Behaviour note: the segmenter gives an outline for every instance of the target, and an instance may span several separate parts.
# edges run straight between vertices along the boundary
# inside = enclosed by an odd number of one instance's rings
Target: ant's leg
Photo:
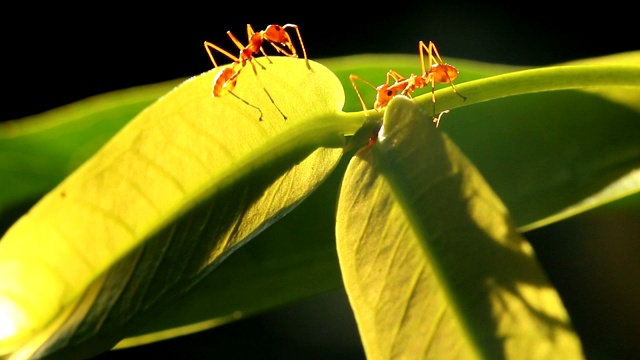
[[[276,109],[278,110],[284,119],[285,120],[287,120],[287,117],[280,109],[276,104],[269,92],[263,86],[263,89]]]
[[[257,70],[254,64],[255,58],[253,58],[252,61],[249,61],[253,69],[256,78],[261,84],[264,91],[267,95],[272,103],[280,113],[283,116],[284,120],[287,120],[287,116],[282,112],[275,102],[270,94],[262,83],[260,78],[259,78]],[[263,65],[258,64],[261,66]]]
[[[406,78],[395,70],[392,69],[388,71],[386,77],[386,84],[390,84],[390,77],[394,79],[395,83],[396,82],[404,81]]]
[[[366,116],[367,116],[367,112],[368,110],[364,101],[356,85],[355,79],[356,80],[358,80],[367,84],[375,89],[375,86],[366,80],[354,74],[350,74],[349,78],[355,91],[356,91],[357,96],[358,96]]]
[[[431,54],[435,54],[436,58],[436,59],[440,64],[444,64],[444,63],[435,45],[431,40],[429,43],[429,51],[430,59],[433,55]],[[433,64],[431,58],[430,60],[430,64]]]
[[[433,65],[433,61],[432,54],[435,54],[436,60],[437,60],[439,64],[443,64],[444,66],[444,62],[441,57],[434,43],[430,41],[428,50],[429,52],[429,66]],[[450,85],[451,86],[453,91],[464,100],[466,100],[466,96],[464,96],[458,92],[453,82],[448,73],[449,72],[444,72],[446,73],[447,81]]]
[[[436,108],[436,104],[435,87],[435,81],[433,77],[430,77],[430,81],[432,96],[433,111],[434,119],[435,119]]]
[[[298,57],[296,51],[295,53],[295,48],[293,51],[289,50],[286,49],[276,44],[276,43],[269,39],[265,39],[277,52],[289,57],[297,58]],[[266,52],[265,54],[263,47],[261,50],[266,57]]]
[[[277,52],[286,56],[296,58],[298,57],[295,46],[292,41],[291,37],[287,31],[288,28],[295,28],[305,60],[307,68],[312,71],[307,55],[305,46],[304,46],[298,26],[290,23],[283,26],[272,24],[262,31],[263,39],[269,43]],[[264,55],[266,56],[264,49],[261,49]]]
[[[433,122],[436,123],[436,129],[439,125],[440,120],[442,116],[442,115],[450,112],[450,110],[445,110],[441,112],[440,113],[437,118],[435,117],[434,116]]]
[[[252,107],[258,110],[260,114],[259,120],[262,121],[263,114],[261,109],[245,100],[237,95],[232,91],[235,87],[237,81],[238,75],[241,69],[237,70],[233,68],[225,67],[216,74],[213,85],[213,97],[220,97],[228,93],[232,94],[235,97],[247,105]]]
[[[253,66],[253,62],[254,62],[260,66],[262,70],[266,70],[266,67],[263,65],[262,65],[255,57],[248,61],[252,63]],[[269,62],[269,63],[273,63],[272,62],[265,54],[265,56]],[[254,68],[255,70],[255,67]]]
[[[419,51],[421,66],[421,70],[423,74],[427,72],[427,69],[431,70],[431,68],[434,63],[434,52],[435,54],[435,58],[438,64],[445,64],[441,58],[437,49],[432,41],[430,41],[428,47],[423,41],[419,41]],[[424,59],[424,52],[428,52],[428,62],[426,65]]]
[[[247,39],[251,39],[251,38],[255,33],[251,25],[249,24],[247,24]]]
[[[237,47],[239,50],[243,50],[245,47],[233,34],[231,31],[227,31],[227,34]]]
[[[293,24],[286,24],[282,27],[285,29],[290,28],[295,28],[296,32],[298,36],[299,40],[303,53],[307,68],[312,71],[307,55],[305,47],[303,42],[301,36],[298,26]]]
[[[250,106],[258,110],[260,114],[259,121],[262,121],[263,115],[262,110],[256,106],[241,98],[233,92],[232,91],[228,91],[228,93],[232,95],[241,101]]]
[[[241,42],[230,32],[232,31],[227,31],[228,35],[240,51],[240,56],[243,57],[242,61],[252,61],[253,57],[253,53],[246,54],[247,49],[248,45],[247,47],[243,46]],[[267,69],[262,65],[262,64],[258,63],[263,70]],[[248,40],[251,41],[251,39]]]
[[[433,111],[434,117],[432,121],[436,123],[436,127],[438,127],[441,118],[443,114],[447,113],[451,110],[445,110],[439,113],[439,114],[436,119],[436,116],[435,118],[436,110],[436,106],[435,87],[435,83],[433,78],[431,78],[430,84],[431,82],[432,95]],[[454,87],[454,92],[460,96],[466,101],[466,97],[463,96],[457,92]],[[451,81],[450,83],[453,88],[453,84]]]
[[[423,41],[419,41],[419,52],[421,68],[421,72],[423,76],[426,75],[427,71],[427,66],[425,65],[424,56],[424,51],[427,50],[426,46]],[[431,58],[429,55],[429,69],[431,66]]]
[[[410,78],[406,78],[398,72],[394,70],[388,70],[386,78],[386,84],[389,85],[386,90],[396,91],[400,91],[401,94],[406,96],[410,98],[414,97],[410,94],[416,89],[415,76],[412,74]],[[395,82],[394,84],[390,84],[390,78],[393,78]],[[390,100],[388,98],[387,102]],[[396,96],[394,95],[389,97]]]
[[[263,55],[268,61],[271,64],[273,64],[272,60],[269,57],[265,51],[263,46],[260,46],[260,50]],[[264,71],[266,69],[262,64],[258,63]],[[255,58],[254,59],[255,61]]]
[[[235,62],[238,62],[238,58],[233,55],[225,50],[214,44],[207,41],[204,41],[204,46],[207,52],[210,59],[214,65],[214,67],[218,67],[218,66],[213,56],[211,49],[217,50],[219,52],[225,55]]]
[[[452,88],[452,89],[457,95],[463,99],[463,101],[466,101],[467,97],[459,93],[456,88],[452,80],[450,79],[449,78],[449,83]]]

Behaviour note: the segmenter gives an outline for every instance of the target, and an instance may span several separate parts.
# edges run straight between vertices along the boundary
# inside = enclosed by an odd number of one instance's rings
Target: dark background
[[[48,110],[89,96],[123,88],[196,75],[213,68],[202,44],[206,39],[234,52],[234,46],[225,33],[229,29],[244,42],[247,22],[257,31],[272,23],[299,25],[309,57],[313,59],[364,53],[417,53],[418,40],[435,41],[442,56],[516,65],[545,65],[582,58],[640,49],[640,42],[632,10],[619,5],[599,4],[597,8],[584,5],[574,7],[556,2],[519,3],[512,6],[441,0],[416,2],[370,3],[349,9],[313,3],[282,4],[277,2],[247,3],[236,1],[230,4],[155,3],[154,7],[135,11],[109,3],[94,3],[86,8],[32,8],[3,11],[0,28],[3,100],[0,107],[0,122]],[[354,322],[344,292],[336,292],[295,306],[227,325],[198,334],[135,349],[108,353],[99,357],[103,360],[121,358],[127,354],[141,358],[158,352],[169,358],[275,359],[280,358],[335,359],[364,359]],[[619,314],[607,310],[580,324],[583,333],[590,341],[613,342],[598,335],[619,326],[628,326],[630,337],[639,328]],[[531,238],[563,235],[557,249],[566,252],[571,240],[579,239],[584,223],[594,223],[588,218],[531,233]],[[581,310],[580,290],[569,287],[566,293],[569,308]],[[564,285],[572,283],[571,272],[559,272],[551,278]],[[622,354],[632,353],[623,338],[612,345]],[[549,247],[539,253],[542,260],[553,259],[554,249]],[[633,303],[633,298],[622,296],[622,307]],[[590,265],[589,255],[582,255],[585,268]],[[632,252],[637,260],[640,254],[636,245]],[[629,249],[622,249],[622,255],[629,255]]]
[[[272,23],[293,23],[299,25],[310,59],[365,53],[401,53],[416,54],[418,41],[435,41],[442,56],[516,65],[544,65],[587,57],[640,49],[640,39],[636,29],[629,29],[635,20],[630,9],[605,6],[572,8],[557,2],[534,6],[526,3],[511,7],[492,3],[479,4],[468,1],[445,1],[418,1],[419,6],[406,2],[386,3],[382,6],[371,4],[352,9],[338,9],[331,6],[312,8],[312,3],[284,4],[277,2],[266,2],[249,5],[240,1],[231,2],[237,8],[219,3],[191,5],[183,2],[158,9],[100,8],[34,8],[3,11],[0,23],[0,43],[3,99],[0,109],[0,120],[12,119],[46,110],[106,91],[196,75],[213,68],[203,46],[205,39],[237,53],[226,33],[229,29],[242,41],[246,40],[246,24],[250,22],[256,31]]]

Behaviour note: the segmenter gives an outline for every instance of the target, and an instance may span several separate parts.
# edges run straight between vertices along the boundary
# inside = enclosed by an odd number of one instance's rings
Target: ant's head
[[[440,83],[450,83],[457,78],[459,73],[457,69],[453,66],[448,64],[440,64],[436,63],[431,66],[430,72],[435,82]]]
[[[263,38],[270,42],[278,43],[279,44],[285,46],[290,50],[292,54],[295,54],[296,52],[291,39],[288,33],[286,32],[285,27],[275,24],[267,26],[263,33]]]
[[[376,100],[374,104],[374,109],[380,113],[388,104],[391,99],[397,95],[398,91],[396,88],[391,88],[389,84],[384,84],[376,88],[377,91]]]

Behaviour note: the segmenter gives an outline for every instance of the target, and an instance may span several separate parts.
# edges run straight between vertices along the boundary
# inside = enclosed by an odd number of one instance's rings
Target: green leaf
[[[27,201],[35,201],[55,186],[65,177],[91,156],[108,140],[143,109],[180,83],[176,80],[115,91],[95,96],[39,114],[16,120],[0,123],[0,188],[13,190],[0,192],[0,213]]]
[[[469,156],[511,211],[520,230],[537,227],[637,191],[639,183],[626,171],[635,167],[638,115],[633,105],[640,103],[636,87],[610,86],[590,88],[506,97],[457,108],[445,116],[440,126]],[[265,231],[212,272],[179,300],[166,301],[171,312],[162,313],[154,306],[142,316],[153,319],[148,323],[127,323],[127,332],[117,336],[138,335],[209,320],[213,324],[235,319],[232,304],[239,304],[243,316],[339,286],[339,279],[336,274],[333,238],[326,215],[334,213],[333,197],[339,187],[335,179],[319,187],[326,198],[320,202],[313,196],[275,225],[278,231]],[[97,149],[136,113],[179,82],[170,82],[120,91],[84,100],[56,110],[0,126],[0,186],[13,190],[0,193],[0,222],[8,224],[19,215],[24,204],[29,204],[57,184]],[[408,75],[418,68],[418,55],[360,55],[320,61],[337,74],[346,90],[345,111],[358,111],[362,109],[347,77],[351,72],[378,84],[384,82],[384,74],[391,68]],[[460,77],[455,81],[458,87],[472,80],[523,70],[519,67],[488,64],[458,59],[445,59],[460,69]],[[594,64],[605,66],[619,64],[636,65],[638,56],[636,52],[575,62],[576,65]],[[341,131],[351,134],[365,118],[362,113],[339,113],[332,121],[341,121]],[[192,312],[179,306],[181,301],[192,304],[216,303],[218,308]],[[444,83],[437,93],[440,105],[449,95],[452,102],[460,101]],[[262,82],[274,97],[276,104],[280,103],[264,72],[260,71]],[[362,91],[367,103],[372,104],[375,94],[363,86]],[[430,112],[430,95],[425,88],[425,96],[419,99]],[[485,82],[473,82],[467,86],[487,91]],[[278,283],[277,294],[260,284]],[[244,283],[243,287],[233,286],[229,273]],[[260,90],[260,82],[255,82],[249,70],[244,75]],[[286,286],[277,279],[294,273],[297,280],[290,276]],[[510,84],[493,87],[506,94]],[[549,70],[547,79],[562,80]],[[378,125],[376,116],[370,117],[369,124]],[[268,99],[261,109],[274,106]],[[278,268],[276,264],[291,264],[290,268]],[[301,238],[309,239],[311,233],[316,240],[300,242]],[[365,141],[372,132],[364,128]],[[607,79],[595,78],[594,83],[600,83]],[[627,76],[626,81],[634,82],[634,76]],[[317,274],[326,274],[318,282]]]
[[[505,207],[469,161],[446,135],[434,128],[429,114],[408,99],[395,97],[387,109],[378,141],[372,146],[362,150],[351,160],[341,189],[336,224],[337,247],[344,281],[368,359],[410,358],[563,359],[582,358],[581,345],[560,299],[538,264],[531,246],[516,230]]]
[[[636,138],[640,137],[639,106],[640,98],[640,51],[629,52],[534,69],[529,68],[487,64],[457,59],[445,59],[461,71],[455,87],[468,98],[463,102],[445,83],[436,91],[438,110],[451,109],[450,113],[444,116],[440,126],[471,159],[510,210],[519,230],[525,231],[544,226],[640,191],[640,174],[635,170],[640,159]],[[347,75],[353,72],[375,84],[384,84],[386,72],[391,68],[405,74],[415,73],[419,64],[417,55],[359,55],[326,63],[336,72],[346,88],[352,88]],[[414,93],[416,101],[431,113],[431,95],[427,89]],[[354,90],[347,90],[347,108],[355,110],[361,109]],[[376,93],[365,86],[360,89],[366,102],[372,105]],[[360,68],[349,68],[349,59],[358,60]]]
[[[127,338],[117,344],[117,348],[130,347],[207,329],[258,313],[290,304],[294,302],[341,288],[342,282],[338,261],[335,250],[335,224],[333,216],[337,205],[336,199],[339,187],[348,159],[343,157],[337,167],[324,183],[289,214],[268,228],[251,241],[239,249],[186,293],[163,306],[148,312],[143,316],[150,321],[141,322],[140,326],[127,332]]]
[[[614,87],[598,86],[585,88],[583,91],[594,94],[607,99],[611,101],[625,106],[633,110],[637,113],[640,113],[640,103],[638,100],[640,97],[640,88],[637,84],[638,79],[636,75],[636,86],[626,87]],[[566,65],[595,65],[618,66],[622,65],[633,66],[637,66],[640,61],[640,51],[631,51],[627,52],[614,54],[594,58],[574,60]]]
[[[538,86],[561,89],[575,87],[581,90],[567,90],[529,94],[493,100],[489,103],[480,103],[453,111],[442,127],[480,170],[510,210],[520,230],[526,231],[555,222],[640,191],[640,174],[636,171],[640,156],[636,140],[640,134],[639,112],[631,104],[640,102],[640,66],[616,62],[617,57],[613,57],[605,66],[600,59],[562,66],[506,74],[478,81],[488,81],[482,86],[489,89],[481,96],[492,98],[491,91],[507,85],[512,93],[518,93],[519,86],[528,87],[527,83],[536,82],[528,91],[532,91]],[[532,74],[545,80],[530,79],[518,81],[518,77]],[[473,84],[465,83],[458,86],[460,91]],[[635,52],[633,57],[640,60],[640,52]],[[453,97],[445,93],[440,99]],[[625,101],[619,95],[622,91],[625,95]],[[455,121],[458,114],[463,121]],[[614,95],[617,101],[609,100]]]
[[[137,313],[154,307],[185,291],[239,247],[289,211],[319,186],[335,167],[342,154],[343,125],[336,126],[344,99],[341,85],[329,70],[315,62],[310,72],[301,59],[276,59],[257,77],[249,71],[241,72],[234,92],[249,105],[230,95],[212,99],[212,85],[217,69],[188,80],[141,113],[89,160],[54,189],[8,230],[0,244],[0,316],[3,326],[0,332],[1,353],[13,352],[16,359],[34,353],[38,356],[55,353],[59,356],[90,356],[109,348],[122,337],[123,329],[135,322]]]

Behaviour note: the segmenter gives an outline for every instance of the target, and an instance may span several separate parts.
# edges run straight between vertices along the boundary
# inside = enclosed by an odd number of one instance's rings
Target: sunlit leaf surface
[[[313,71],[309,71],[301,59],[277,59],[256,77],[250,70],[242,72],[234,92],[251,106],[228,94],[219,98],[211,98],[212,82],[219,69],[191,78],[141,113],[91,159],[47,195],[10,229],[0,243],[0,318],[4,327],[0,332],[0,349],[4,352],[13,351],[16,358],[34,353],[39,356],[58,351],[61,358],[69,355],[86,357],[109,348],[122,337],[122,329],[139,314],[187,289],[241,245],[283,215],[322,183],[341,158],[343,134],[323,129],[323,119],[339,111],[344,102],[342,86],[330,71],[318,63],[312,63]]]
[[[440,126],[472,160],[508,207],[521,231],[538,227],[635,192],[640,188],[637,169],[638,88],[609,86],[578,91],[560,91],[507,98],[455,109],[444,118]],[[324,185],[323,198],[313,197],[309,205],[296,208],[296,217],[290,215],[248,244],[216,270],[178,301],[166,305],[171,311],[163,312],[154,306],[146,315],[152,322],[126,327],[133,334],[163,330],[168,327],[207,322],[211,326],[235,319],[234,314],[249,314],[339,286],[331,222],[325,216],[334,213],[334,197],[339,188],[339,175]],[[180,82],[171,81],[106,94],[84,100],[59,109],[0,125],[0,187],[11,190],[0,193],[0,231],[4,231],[32,203],[64,178],[143,108]],[[378,54],[325,59],[321,62],[334,71],[343,84],[346,94],[345,111],[358,111],[362,109],[348,78],[353,72],[377,85],[384,82],[384,75],[391,67],[406,75],[416,71],[418,55],[382,55]],[[457,84],[494,75],[516,71],[523,68],[444,58],[461,70]],[[638,51],[573,62],[579,64],[638,64]],[[373,105],[374,90],[363,85],[360,89],[368,105]],[[277,90],[271,88],[267,73],[260,71],[262,81],[274,97]],[[176,304],[216,304],[193,311]],[[244,75],[259,89],[249,68]],[[227,274],[237,277],[245,286],[239,288]],[[439,98],[446,100],[448,85],[440,84],[445,91]],[[242,92],[243,79],[237,90]],[[234,312],[234,304],[242,311]]]
[[[355,315],[368,359],[430,358],[437,359],[573,359],[582,357],[581,345],[558,295],[539,266],[529,243],[517,233],[506,209],[474,167],[449,139],[433,126],[431,118],[410,100],[398,97],[393,100],[385,115],[384,124],[376,144],[362,150],[350,162],[341,191],[336,223],[338,253],[346,289]]]
[[[597,73],[588,71],[568,76],[559,68],[543,78],[505,83],[503,89],[493,86],[494,75],[503,75],[527,69],[520,67],[486,64],[454,59],[450,62],[461,71],[456,82],[458,91],[470,97],[465,106],[457,107],[444,117],[440,126],[469,157],[510,210],[518,228],[525,231],[549,224],[640,191],[640,148],[637,141],[640,133],[640,50],[590,59],[586,59],[558,65],[602,66]],[[405,75],[414,72],[418,65],[418,56],[389,55],[385,56],[353,56],[362,65],[355,73],[377,85],[384,83],[389,66]],[[484,102],[469,104],[476,95],[485,96],[487,92],[509,91],[509,87],[527,88],[541,85],[559,88],[567,86],[567,80],[585,80],[584,86],[574,90],[559,90],[499,98]],[[349,63],[343,60],[331,65],[347,88],[347,102],[352,110],[360,108],[355,91],[351,87],[347,76],[354,69],[343,69]],[[445,84],[438,84],[438,102],[445,110],[448,104],[465,105]],[[371,109],[375,96],[374,89],[360,85],[360,91]],[[412,94],[424,105],[432,101],[428,89],[423,89]],[[472,93],[466,93],[467,85],[482,83],[486,86],[473,86]],[[590,86],[596,82],[610,84],[606,86]],[[631,74],[621,79],[620,74]]]
[[[0,192],[0,216],[5,211],[28,200],[36,200],[51,189],[96,151],[139,112],[180,83],[175,80],[160,83],[129,88],[91,97],[39,114],[20,119],[0,123],[0,188],[13,190]]]

